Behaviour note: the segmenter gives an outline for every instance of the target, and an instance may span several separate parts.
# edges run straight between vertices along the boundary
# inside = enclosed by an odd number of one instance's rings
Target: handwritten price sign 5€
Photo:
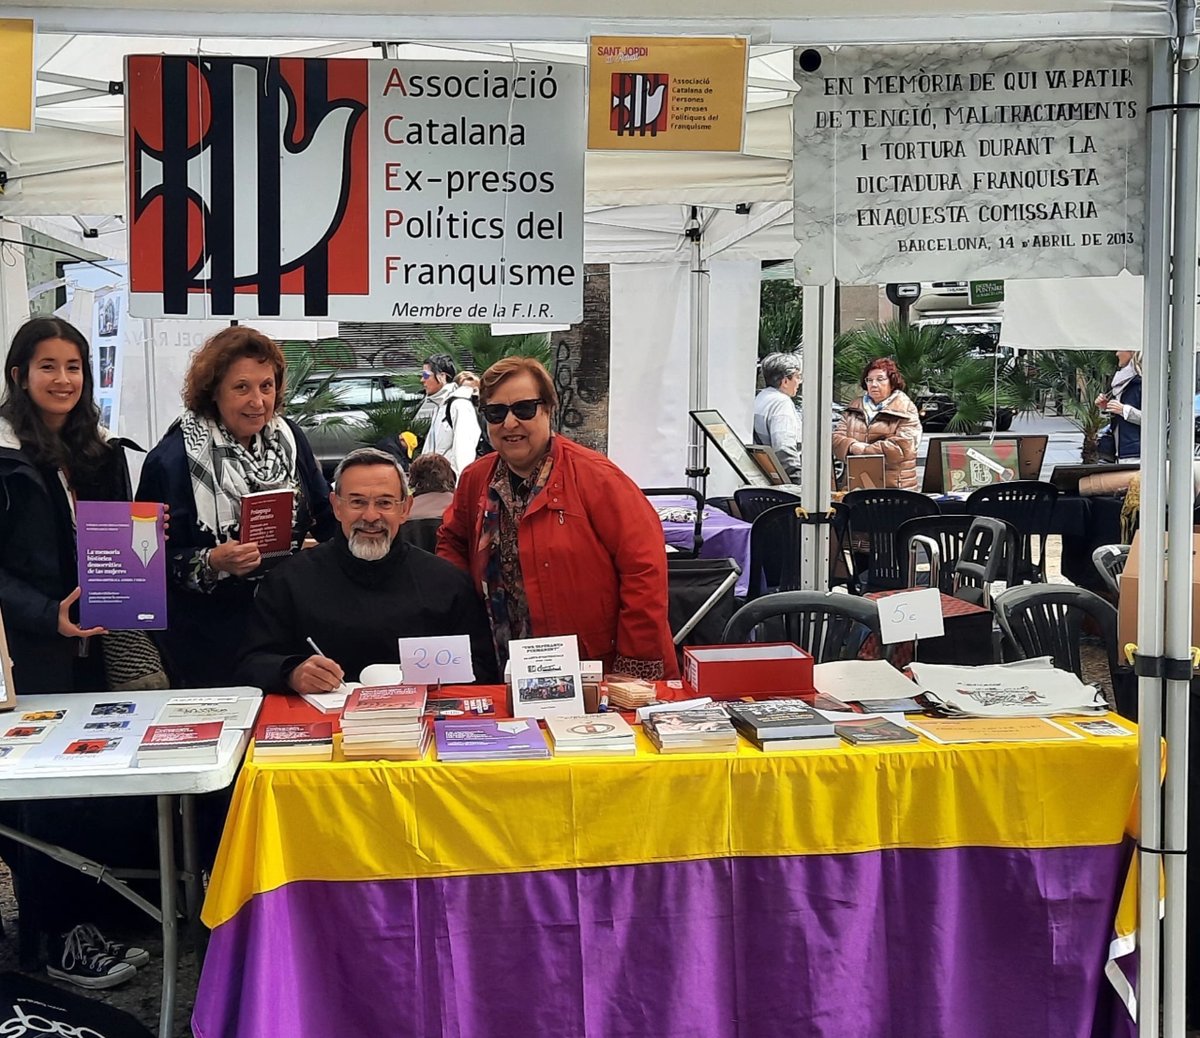
[[[881,641],[885,644],[909,641],[916,639],[941,637],[944,633],[943,617],[939,590],[934,588],[903,592],[878,599],[881,628]]]
[[[469,637],[464,635],[399,638],[400,663],[406,683],[423,684],[467,684],[475,681],[472,662]]]

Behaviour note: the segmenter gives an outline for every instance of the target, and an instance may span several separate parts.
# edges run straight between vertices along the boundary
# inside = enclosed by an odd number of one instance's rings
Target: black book
[[[809,705],[799,700],[791,699],[749,703],[730,704],[727,709],[735,726],[754,741],[762,739],[804,738],[832,737],[835,733],[833,723],[819,714]]]

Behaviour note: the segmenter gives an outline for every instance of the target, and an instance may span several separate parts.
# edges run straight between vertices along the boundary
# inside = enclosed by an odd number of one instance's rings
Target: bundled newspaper
[[[968,667],[913,662],[910,669],[914,679],[925,691],[928,698],[948,716],[975,717],[1045,717],[1068,714],[1104,714],[1108,708],[1101,691],[1094,686],[1083,682],[1071,672],[1055,669],[1048,656],[1009,664]]]

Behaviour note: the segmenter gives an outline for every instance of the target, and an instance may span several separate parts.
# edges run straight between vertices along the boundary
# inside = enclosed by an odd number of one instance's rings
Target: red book
[[[286,489],[257,492],[245,495],[241,500],[240,543],[257,543],[262,555],[266,556],[290,553],[291,547],[293,517],[294,491]]]
[[[138,749],[138,753],[168,751],[201,751],[210,747],[215,751],[224,727],[223,720],[193,724],[153,725],[147,728]]]
[[[343,714],[348,717],[395,718],[418,718],[424,709],[426,700],[426,685],[401,684],[381,686],[363,686],[352,691],[345,704]]]
[[[333,724],[329,720],[320,722],[260,724],[256,731],[254,755],[255,760],[266,760],[281,759],[294,762],[305,761],[327,761],[332,759],[333,739]]]

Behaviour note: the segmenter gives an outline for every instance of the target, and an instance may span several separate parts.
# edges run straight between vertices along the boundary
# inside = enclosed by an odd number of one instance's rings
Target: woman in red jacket
[[[508,658],[509,640],[576,634],[581,659],[603,660],[606,669],[648,678],[678,677],[678,669],[668,622],[666,555],[661,523],[640,489],[604,456],[552,433],[550,417],[558,403],[552,377],[538,361],[525,357],[508,357],[489,367],[480,380],[480,411],[496,452],[464,469],[438,536],[438,554],[470,572],[485,599],[501,664]]]

